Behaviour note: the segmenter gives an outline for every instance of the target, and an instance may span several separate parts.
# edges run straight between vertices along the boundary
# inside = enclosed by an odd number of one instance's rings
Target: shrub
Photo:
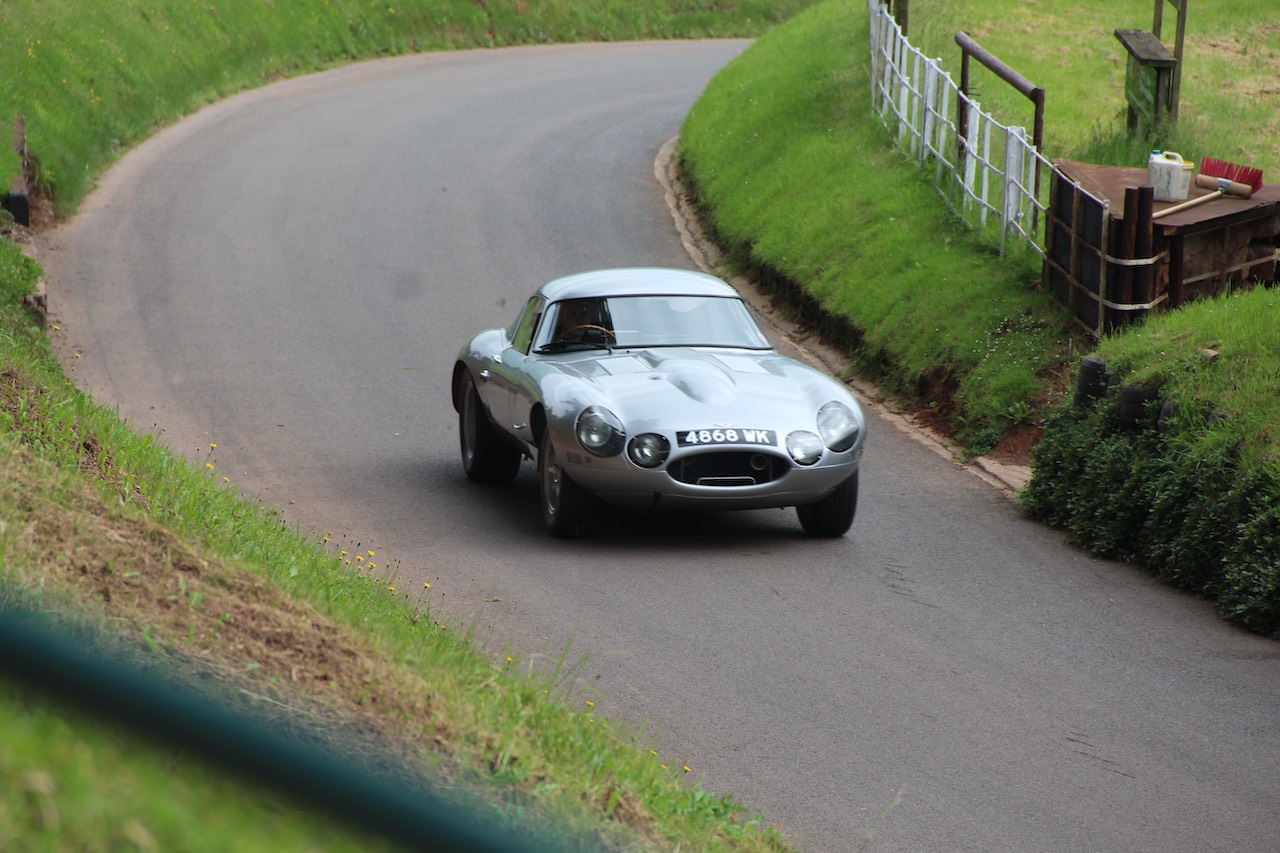
[[[1158,430],[1154,417],[1139,426],[1126,426],[1120,416],[1120,394],[1110,394],[1090,406],[1063,406],[1050,417],[1043,440],[1036,449],[1034,475],[1023,496],[1023,506],[1032,517],[1066,529],[1074,542],[1102,556],[1126,560],[1150,569],[1165,582],[1215,601],[1225,618],[1261,633],[1280,636],[1280,474],[1274,465],[1242,465],[1233,445],[1211,441],[1188,441],[1186,435]]]

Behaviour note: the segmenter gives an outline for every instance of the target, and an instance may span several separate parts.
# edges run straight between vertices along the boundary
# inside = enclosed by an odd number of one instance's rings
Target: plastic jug
[[[1193,168],[1192,164],[1184,162],[1180,154],[1175,151],[1152,151],[1148,164],[1148,183],[1154,188],[1154,200],[1167,202],[1185,200],[1188,195]]]

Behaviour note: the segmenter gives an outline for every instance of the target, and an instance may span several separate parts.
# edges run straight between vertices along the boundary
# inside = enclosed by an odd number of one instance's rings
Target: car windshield
[[[549,306],[537,335],[536,349],[541,352],[558,352],[588,348],[667,347],[684,346],[765,349],[772,348],[744,303],[736,297],[672,295],[643,295],[618,297],[562,300]]]

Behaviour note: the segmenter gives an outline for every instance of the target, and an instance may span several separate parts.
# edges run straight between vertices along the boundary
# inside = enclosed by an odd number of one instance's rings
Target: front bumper
[[[829,451],[813,466],[799,466],[788,455],[773,448],[743,452],[743,460],[705,458],[717,453],[725,457],[731,455],[722,451],[676,454],[658,469],[643,469],[630,462],[624,455],[602,458],[592,456],[575,447],[558,454],[565,471],[578,485],[607,503],[627,509],[749,509],[797,506],[820,501],[859,469],[862,442],[842,454]]]

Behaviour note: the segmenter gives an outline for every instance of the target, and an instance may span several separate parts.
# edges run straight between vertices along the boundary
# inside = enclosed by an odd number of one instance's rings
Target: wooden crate
[[[1150,311],[1177,307],[1188,301],[1256,283],[1272,284],[1277,281],[1277,248],[1280,244],[1280,185],[1265,185],[1249,199],[1223,198],[1153,221],[1151,215],[1174,204],[1152,201],[1145,168],[1110,167],[1056,159],[1047,218],[1043,286],[1068,307],[1081,325],[1098,336],[1140,320]],[[1192,187],[1190,199],[1208,192]]]

